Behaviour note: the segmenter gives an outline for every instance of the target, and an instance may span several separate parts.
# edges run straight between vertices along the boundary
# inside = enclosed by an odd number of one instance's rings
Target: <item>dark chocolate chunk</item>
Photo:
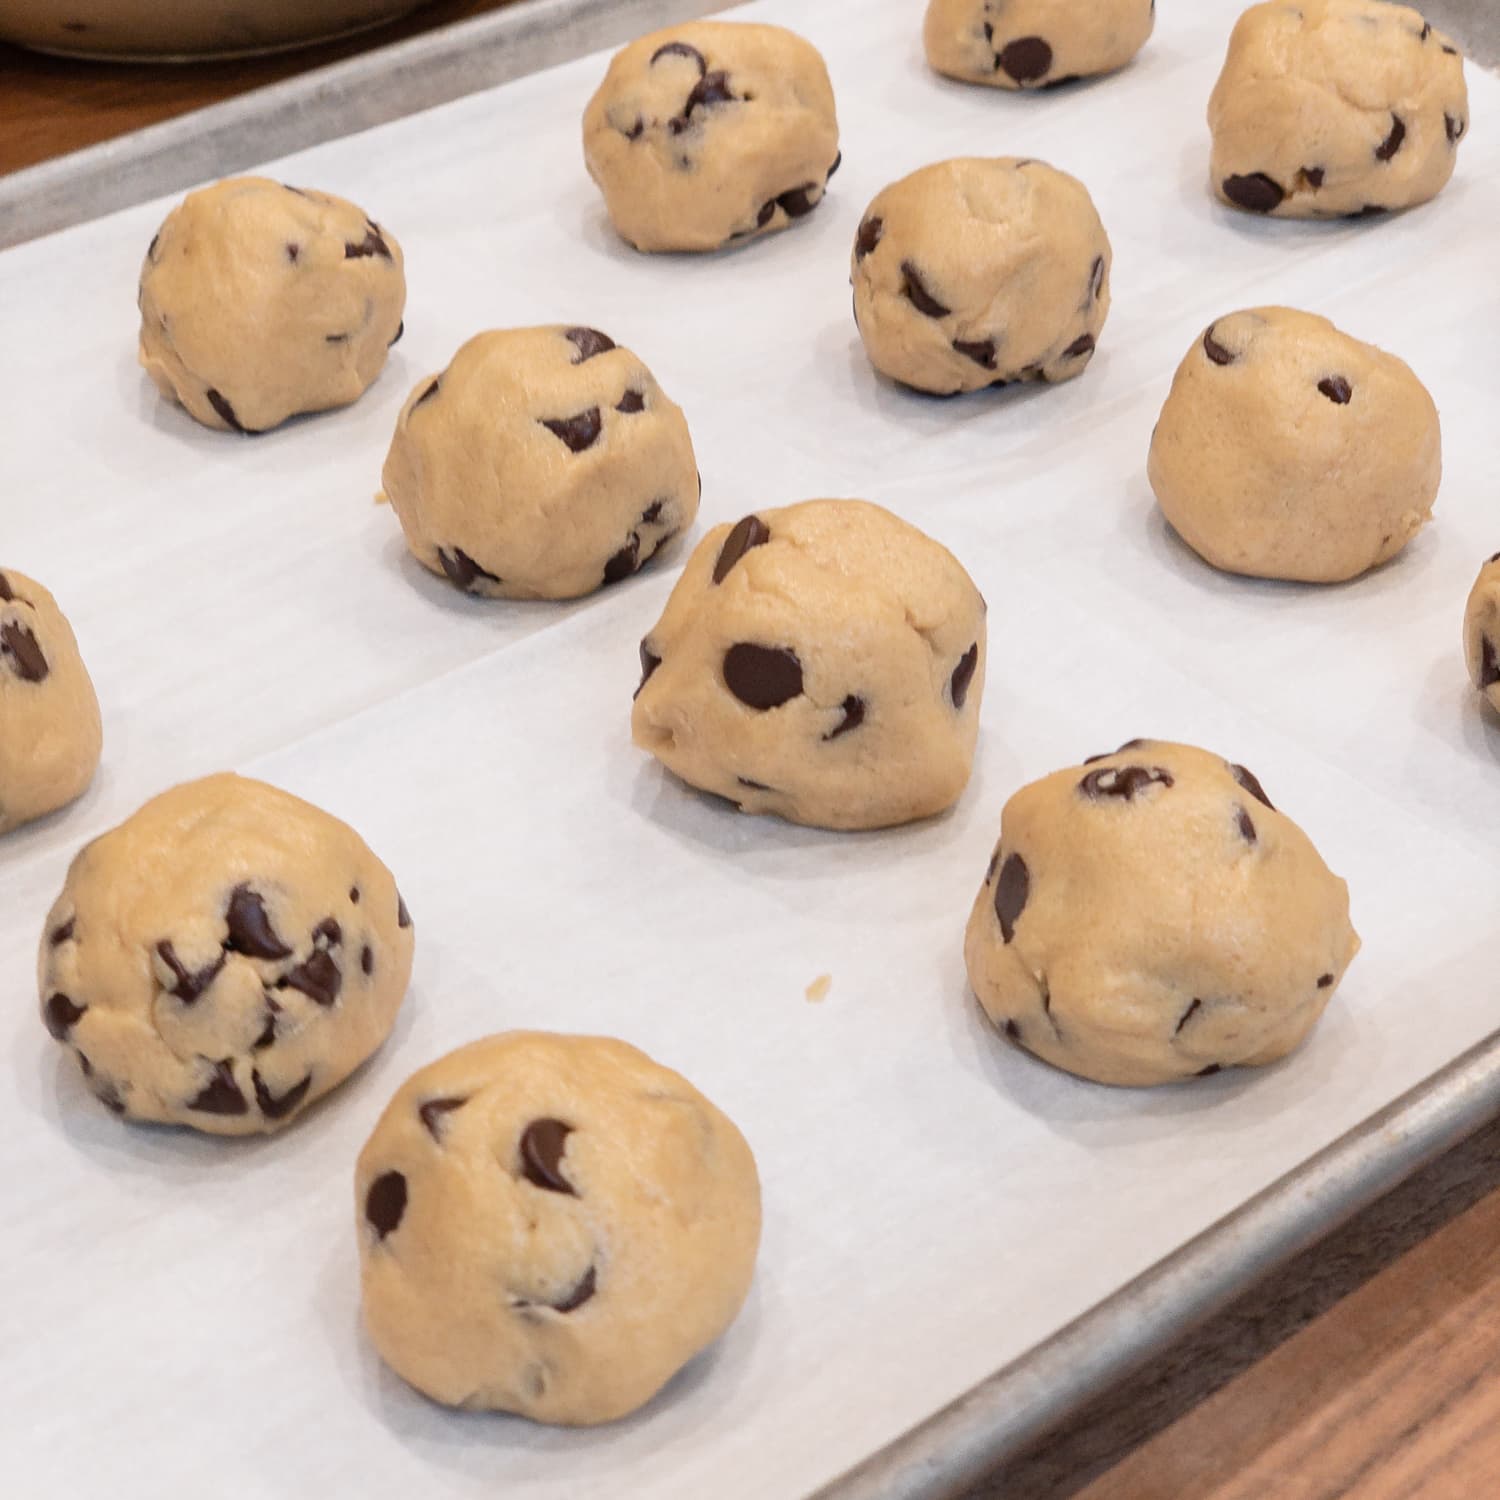
[[[442,1138],[442,1118],[468,1102],[468,1096],[451,1096],[438,1098],[426,1101],[419,1106],[418,1112],[422,1123],[434,1140],[440,1142]]]
[[[1444,117],[1446,137],[1450,143],[1456,143],[1461,137],[1465,128],[1464,121],[1446,113]]]
[[[1320,975],[1316,982],[1317,988],[1322,989],[1330,987],[1334,982],[1335,976],[1331,973],[1325,973]]]
[[[75,930],[75,918],[69,918],[67,922],[52,930],[49,935],[49,942],[52,947],[60,946],[73,938]]]
[[[356,244],[345,243],[345,259],[354,259],[377,256],[389,260],[393,259],[392,254],[377,226],[371,221],[367,221],[367,232],[363,240]]]
[[[1169,789],[1174,786],[1175,780],[1171,773],[1163,767],[1131,764],[1121,767],[1107,767],[1088,772],[1078,783],[1077,791],[1089,800],[1119,799],[1129,802],[1155,784]]]
[[[735,566],[749,550],[767,543],[770,539],[770,532],[758,516],[752,514],[743,518],[732,528],[721,548],[714,567],[712,578],[715,585],[721,584]]]
[[[12,672],[23,681],[35,683],[43,681],[49,674],[49,664],[31,628],[18,622],[11,621],[0,625],[0,654],[8,663]]]
[[[1266,794],[1257,777],[1244,766],[1230,763],[1229,770],[1235,781],[1266,807],[1274,810],[1274,806]]]
[[[964,654],[952,673],[950,681],[950,693],[955,709],[963,709],[971,683],[977,668],[978,658],[978,649],[976,641]]]
[[[365,1217],[375,1231],[378,1240],[383,1240],[398,1227],[403,1217],[407,1203],[407,1184],[404,1175],[398,1171],[391,1170],[382,1174],[373,1181],[367,1193],[365,1204]]]
[[[616,349],[615,342],[607,335],[595,329],[580,326],[565,330],[564,337],[574,344],[578,353],[571,363],[578,365],[598,355]]]
[[[1226,198],[1232,203],[1245,210],[1260,213],[1270,213],[1282,202],[1285,195],[1283,189],[1275,180],[1263,173],[1232,175],[1223,181],[1223,191]]]
[[[532,1120],[523,1131],[519,1145],[521,1170],[526,1179],[538,1188],[577,1197],[574,1187],[561,1175],[560,1166],[567,1137],[574,1128],[552,1117]]]
[[[209,387],[204,394],[210,405],[225,423],[234,431],[244,433],[248,431],[239,421],[231,404],[219,391]]]
[[[776,196],[775,201],[792,220],[809,215],[816,205],[816,200],[811,200],[808,195],[818,189],[816,183],[809,183]]]
[[[876,248],[883,235],[883,219],[876,215],[863,221],[859,228],[855,244],[855,260],[860,262]]]
[[[994,905],[1004,942],[1008,944],[1013,940],[1015,924],[1027,904],[1030,884],[1029,870],[1022,856],[1013,853],[1003,861],[994,894]]]
[[[996,370],[996,346],[994,340],[986,339],[981,341],[970,341],[954,340],[952,346],[956,351],[988,370]]]
[[[243,1115],[248,1112],[248,1102],[234,1078],[229,1058],[215,1063],[212,1077],[194,1098],[188,1101],[186,1107],[198,1112],[229,1116]]]
[[[684,104],[682,114],[669,120],[669,128],[673,134],[678,134],[690,127],[693,110],[734,101],[734,96],[729,88],[727,72],[720,70],[703,74],[688,96]]]
[[[1095,347],[1095,337],[1085,332],[1063,351],[1063,358],[1075,358],[1091,352]]]
[[[398,894],[398,927],[403,929],[408,928],[412,925],[412,919],[403,898]]]
[[[1390,161],[1401,147],[1406,134],[1406,127],[1401,117],[1392,113],[1392,129],[1384,140],[1375,150],[1375,157],[1381,161]]]
[[[1236,817],[1238,829],[1242,837],[1251,845],[1255,845],[1258,840],[1257,831],[1248,811],[1243,806],[1236,806]]]
[[[1203,347],[1208,358],[1217,365],[1224,366],[1233,362],[1238,357],[1214,338],[1216,323],[1206,331],[1203,338]]]
[[[618,412],[624,414],[633,414],[638,413],[644,409],[645,403],[643,394],[632,389],[626,391],[614,409]]]
[[[698,49],[685,42],[671,41],[657,49],[650,60],[650,65],[654,65],[664,57],[673,55],[686,57],[696,62],[701,78],[707,71],[706,60]]]
[[[1041,37],[1029,36],[1010,41],[997,55],[995,64],[1017,83],[1025,84],[1042,78],[1052,66],[1053,53],[1049,44]]]
[[[572,1312],[586,1303],[596,1294],[596,1270],[592,1265],[579,1283],[559,1301],[551,1305],[555,1311],[562,1313]]]
[[[866,707],[864,700],[856,695],[849,695],[844,700],[842,705],[843,719],[833,730],[824,736],[824,741],[831,741],[859,727],[865,721]]]
[[[306,995],[319,1005],[327,1007],[335,1003],[341,990],[342,974],[339,965],[329,952],[321,948],[313,950],[306,961],[296,966],[277,982],[277,989],[294,989]]]
[[[908,259],[902,263],[903,284],[902,292],[921,313],[932,318],[941,318],[949,314],[950,309],[933,297],[926,287],[913,263]]]
[[[363,945],[361,952],[361,970],[367,976],[373,975],[375,964],[373,949],[368,945]]]
[[[306,1096],[312,1080],[310,1073],[279,1097],[273,1094],[263,1081],[258,1071],[252,1070],[252,1082],[258,1107],[265,1118],[275,1120],[282,1119],[298,1107]]]
[[[789,649],[741,642],[733,646],[724,654],[723,669],[725,683],[734,696],[749,707],[762,711],[777,708],[801,694],[803,687],[803,674],[799,658]]]
[[[184,1005],[194,1004],[210,986],[223,968],[227,960],[227,953],[222,949],[213,961],[196,972],[190,972],[176,955],[173,943],[168,940],[157,943],[157,953],[172,974],[174,981],[169,991]]]
[[[1325,169],[1321,167],[1303,167],[1298,174],[1301,181],[1304,185],[1315,191],[1322,187],[1325,176]]]
[[[649,649],[644,639],[640,645],[639,651],[642,673],[637,689],[633,695],[633,699],[638,698],[641,691],[651,676],[661,663],[661,658]]]
[[[501,584],[501,578],[482,567],[462,549],[455,547],[450,551],[438,548],[438,558],[445,575],[454,586],[468,592],[475,582],[481,578],[497,585]]]
[[[289,957],[293,950],[281,941],[271,924],[261,895],[246,883],[233,889],[226,912],[228,934],[225,946],[228,950],[248,957],[273,960]]]
[[[60,1041],[65,1040],[69,1032],[88,1009],[87,1005],[77,1005],[65,994],[57,992],[48,997],[44,1010],[44,1024],[52,1037]]]
[[[1174,1036],[1180,1034],[1191,1019],[1202,1007],[1202,999],[1194,998],[1181,1016],[1174,1030]]]
[[[598,438],[602,429],[601,415],[598,407],[592,407],[571,417],[560,419],[541,419],[541,424],[565,443],[572,452],[577,453],[587,450]]]
[[[1328,399],[1335,404],[1348,404],[1352,394],[1349,382],[1340,374],[1319,380],[1317,389]]]
[[[336,919],[331,916],[322,920],[314,929],[312,935],[315,943],[321,938],[330,946],[342,944],[342,930]]]
[[[1105,277],[1105,259],[1101,256],[1095,258],[1091,269],[1090,286],[1090,301],[1097,301],[1102,291]]]
[[[440,386],[440,378],[435,376],[427,387],[413,404],[410,410],[413,412],[422,405],[437,394]]]
[[[632,531],[625,545],[608,559],[603,570],[603,584],[607,586],[618,582],[634,574],[640,568],[640,540],[638,535]]]

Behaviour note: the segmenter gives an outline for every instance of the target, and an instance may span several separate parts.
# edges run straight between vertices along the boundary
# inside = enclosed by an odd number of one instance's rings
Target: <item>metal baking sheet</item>
[[[270,165],[360,200],[404,242],[411,282],[407,338],[361,404],[251,441],[203,431],[159,401],[133,362],[133,288],[163,198],[0,255],[0,541],[4,562],[47,580],[71,614],[105,702],[107,761],[85,801],[0,847],[0,976],[15,1002],[10,1088],[0,1093],[0,1156],[11,1191],[0,1318],[0,1428],[11,1471],[30,1493],[181,1494],[209,1472],[226,1492],[561,1496],[935,1497],[952,1493],[1254,1276],[1493,1114],[1500,1095],[1491,962],[1500,733],[1466,686],[1456,638],[1464,595],[1493,535],[1489,385],[1474,297],[1485,295],[1500,153],[1487,137],[1497,85],[1471,73],[1474,124],[1455,182],[1433,206],[1383,223],[1288,225],[1239,219],[1208,200],[1202,110],[1235,4],[1164,7],[1151,48],[1120,77],[1028,100],[966,90],[927,75],[911,7],[869,0],[812,8],[769,0],[742,13],[792,23],[824,49],[839,93],[846,163],[827,204],[794,232],[715,259],[637,258],[612,239],[579,161],[578,117],[603,61],[567,65]],[[569,607],[487,605],[457,597],[406,559],[391,515],[369,503],[404,392],[480,326],[546,320],[595,322],[638,350],[687,409],[703,465],[705,524],[811,494],[866,493],[952,545],[991,600],[992,665],[976,779],[954,815],[919,828],[850,839],[734,817],[674,785],[627,743],[636,642],[654,620],[684,553],[613,593]],[[385,1372],[359,1334],[349,1178],[355,1152],[399,1079],[450,1045],[511,1024],[618,1033],[687,1073],[742,1123],[763,1167],[768,1227],[755,1293],[731,1335],[638,1419],[590,1434],[436,1410]],[[227,765],[279,782],[354,821],[397,872],[419,922],[414,991],[390,1044],[363,1073],[282,1139],[239,1144],[123,1127],[95,1107],[30,1013],[31,955],[71,852],[165,784]],[[966,995],[959,940],[1007,796],[1021,781],[1141,732],[1195,739],[1250,763],[1350,882],[1365,949],[1309,1047],[1277,1069],[1158,1092],[1103,1091],[1051,1072],[996,1043]],[[1213,315],[1262,299],[1313,307],[1410,359],[1444,413],[1446,474],[1435,527],[1387,570],[1343,589],[1278,588],[1213,575],[1177,545],[1151,508],[1144,447],[1176,359]],[[846,258],[863,205],[886,180],[927,160],[971,150],[1043,155],[1089,183],[1116,247],[1115,306],[1089,374],[1066,386],[942,404],[893,391],[868,371],[847,313]]]

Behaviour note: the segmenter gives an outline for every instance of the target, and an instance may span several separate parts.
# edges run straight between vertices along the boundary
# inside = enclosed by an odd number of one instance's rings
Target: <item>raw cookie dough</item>
[[[691,785],[730,799],[747,813],[774,813],[795,822],[833,829],[868,829],[909,822],[944,810],[957,800],[970,777],[986,664],[985,603],[967,573],[947,549],[881,507],[858,500],[819,500],[757,513],[711,530],[691,557],[657,624],[641,643],[642,678],[632,717],[633,740]]]
[[[1466,662],[1471,680],[1493,708],[1500,712],[1500,553],[1496,553],[1482,568],[1468,599],[1464,624],[1464,645]]]
[[[751,1284],[761,1225],[759,1182],[752,1153],[735,1125],[681,1077],[619,1040],[513,1031],[472,1043],[419,1070],[397,1092],[359,1157],[355,1187],[365,1323],[380,1354],[402,1377],[434,1400],[457,1407],[511,1411],[548,1424],[591,1425],[619,1419],[648,1402],[682,1366],[722,1335],[736,1317]]]
[[[166,219],[150,245],[140,278],[140,361],[161,391],[206,426],[249,433],[271,429],[294,415],[348,405],[374,382],[402,328],[405,288],[401,247],[355,205],[333,195],[284,185],[262,177],[232,178],[190,194]]]
[[[1305,834],[1272,805],[1254,774],[1205,751],[1164,741],[1132,740],[1118,750],[1025,786],[1005,805],[1000,838],[968,923],[965,953],[971,983],[987,1016],[1011,1041],[1057,1067],[1105,1084],[1151,1085],[1279,1059],[1299,1045],[1321,1015],[1360,944],[1349,922],[1347,886],[1330,872]]]
[[[622,237],[641,251],[702,251],[784,228],[816,208],[840,159],[834,96],[822,56],[808,41],[780,27],[738,22],[694,22],[651,33],[616,54],[584,114],[583,137],[587,169],[604,194],[610,218]]]
[[[391,874],[350,827],[319,809],[264,783],[224,773],[181,785],[151,800],[123,824],[87,845],[74,860],[44,928],[38,964],[43,1023],[54,1038],[73,1050],[93,1092],[112,1110],[135,1120],[182,1124],[213,1134],[244,1135],[278,1130],[351,1073],[385,1041],[406,992],[415,934]]]
[[[492,597],[563,599],[580,596],[633,574],[697,515],[700,484],[685,417],[637,357],[594,328],[557,326],[486,332],[466,342],[443,373],[418,383],[400,414],[382,480],[416,559],[463,590]]]
[[[1396,556],[1430,518],[1442,474],[1439,415],[1426,389],[1403,360],[1344,334],[1322,316],[1269,306],[1231,314],[1213,323],[1180,364],[1151,442],[1147,472],[1163,513],[1185,542],[1218,569],[1253,576],[1314,582],[1345,581]]]
[[[866,211],[851,256],[855,319],[871,362],[888,377],[926,392],[952,394],[1023,380],[1063,381],[1083,373],[1108,314],[1111,247],[1087,190],[1076,179],[1032,158],[960,158],[925,167],[882,190]]]
[[[1132,59],[1150,36],[1154,25],[1155,0],[930,0],[925,18],[924,41],[928,61],[936,71],[956,79],[1011,89],[1044,88],[1119,69]]]
[[[1224,68],[1210,99],[1208,118],[1213,137],[1211,176],[1220,199],[1250,212],[1291,217],[1332,217],[1384,211],[1423,203],[1437,194],[1450,178],[1469,117],[1462,59],[1455,45],[1412,9],[1375,0],[1270,0],[1247,9],[1234,27]]]
[[[14,570],[0,571],[0,834],[67,805],[87,789],[99,763],[102,739],[100,712],[95,690],[80,655],[74,634],[51,594],[37,582]]]

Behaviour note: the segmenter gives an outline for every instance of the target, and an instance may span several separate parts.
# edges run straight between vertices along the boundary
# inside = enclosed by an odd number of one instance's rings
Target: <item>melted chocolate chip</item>
[[[281,941],[271,924],[261,895],[248,885],[239,885],[231,894],[226,912],[228,934],[225,946],[228,950],[248,957],[273,960],[289,957],[293,950]]]
[[[208,388],[205,393],[206,398],[213,409],[232,430],[242,433],[249,432],[239,421],[231,404],[219,391],[213,388]]]
[[[615,342],[607,335],[597,330],[585,327],[574,327],[565,331],[564,337],[574,344],[578,352],[572,363],[578,365],[596,356],[616,349]]]
[[[578,1196],[571,1184],[561,1175],[560,1166],[567,1137],[574,1128],[554,1118],[541,1118],[528,1124],[521,1136],[519,1147],[522,1174],[534,1185],[541,1189],[573,1196]]]
[[[1248,844],[1255,845],[1258,841],[1258,836],[1254,823],[1246,809],[1238,806],[1236,810],[1238,831]]]
[[[859,228],[855,244],[855,262],[861,261],[876,248],[883,235],[883,219],[877,216],[863,220]]]
[[[1203,336],[1203,347],[1208,358],[1216,365],[1224,366],[1233,362],[1238,357],[1214,338],[1216,324],[1210,326]]]
[[[1269,213],[1279,206],[1285,195],[1283,189],[1275,180],[1263,173],[1233,175],[1225,179],[1222,186],[1224,195],[1230,202],[1245,210],[1258,213]]]
[[[1049,44],[1040,37],[1030,36],[1013,40],[997,56],[995,64],[1016,82],[1022,84],[1032,82],[1043,77],[1052,65],[1053,53]]]
[[[375,964],[374,954],[370,945],[363,945],[361,952],[361,970],[367,976],[373,975]]]
[[[1446,113],[1444,117],[1446,137],[1450,144],[1458,141],[1462,136],[1465,126],[1462,120]]]
[[[978,663],[978,649],[976,641],[963,655],[952,673],[950,681],[950,692],[954,708],[960,711],[964,706]]]
[[[1008,944],[1013,940],[1015,924],[1028,902],[1030,885],[1029,870],[1023,858],[1018,854],[1011,854],[1003,861],[994,895],[994,905],[1004,942]]]
[[[776,196],[775,201],[791,219],[798,219],[811,213],[816,205],[816,200],[810,199],[808,194],[817,191],[817,184],[809,183]]]
[[[248,1113],[248,1102],[234,1078],[230,1058],[214,1063],[214,1071],[210,1080],[195,1097],[187,1102],[187,1108],[199,1112],[228,1116],[236,1116]]]
[[[1203,1001],[1198,998],[1194,998],[1181,1016],[1174,1030],[1174,1036],[1180,1034],[1191,1019],[1202,1007]]]
[[[173,983],[169,991],[184,1005],[193,1005],[215,980],[227,961],[227,953],[221,950],[215,960],[196,972],[190,972],[177,956],[172,941],[163,941],[157,944],[156,952],[173,976]]]
[[[644,639],[640,645],[639,652],[642,674],[633,698],[638,698],[646,683],[661,663],[661,658],[649,649]]]
[[[557,419],[542,419],[540,423],[562,441],[573,453],[586,451],[598,438],[602,429],[601,413],[598,407],[592,407],[569,418]]]
[[[294,989],[306,995],[319,1005],[326,1007],[332,1006],[338,998],[342,983],[342,973],[336,960],[325,949],[315,949],[304,962],[296,966],[277,982],[277,989]]]
[[[275,1120],[282,1119],[294,1110],[303,1102],[312,1081],[312,1074],[308,1074],[279,1097],[273,1094],[263,1081],[258,1071],[252,1071],[252,1082],[258,1107],[265,1118]]]
[[[392,1170],[382,1174],[373,1181],[366,1195],[365,1217],[375,1231],[377,1240],[383,1240],[399,1226],[407,1205],[407,1182],[402,1172]]]
[[[1316,982],[1317,988],[1322,989],[1330,987],[1334,982],[1335,976],[1331,973],[1325,973],[1320,975]]]
[[[0,655],[9,665],[12,672],[23,681],[35,683],[45,680],[50,670],[45,655],[30,628],[18,622],[0,623]]]
[[[468,592],[479,578],[499,586],[502,580],[496,575],[482,567],[462,549],[455,547],[450,551],[438,548],[438,559],[445,575],[454,586]]]
[[[650,65],[654,65],[664,57],[673,55],[686,57],[697,63],[700,77],[707,73],[706,59],[696,48],[687,43],[679,41],[671,41],[657,49],[650,59]]]
[[[950,309],[933,297],[924,284],[915,266],[910,260],[905,260],[901,267],[903,278],[902,292],[921,313],[932,318],[941,318],[949,314]]]
[[[367,221],[368,227],[364,239],[358,243],[345,243],[345,259],[354,259],[377,256],[389,260],[393,259],[392,253],[374,222]]]
[[[50,1035],[55,1039],[61,1041],[65,1040],[69,1032],[88,1009],[87,1005],[77,1005],[65,994],[58,992],[49,996],[44,1008],[44,1023]]]
[[[468,1096],[454,1096],[433,1099],[426,1101],[419,1106],[418,1113],[423,1125],[435,1141],[442,1142],[443,1117],[468,1103]]]
[[[980,341],[970,341],[954,340],[952,346],[955,351],[972,360],[986,370],[996,370],[996,346],[992,338]]]
[[[1331,402],[1341,405],[1349,403],[1352,393],[1349,382],[1342,376],[1336,375],[1319,380],[1317,389]]]
[[[1381,161],[1390,161],[1401,147],[1406,134],[1406,128],[1403,119],[1392,113],[1392,127],[1387,137],[1375,150],[1375,157]]]
[[[866,704],[860,696],[850,695],[844,699],[842,706],[843,719],[833,730],[824,736],[825,742],[834,740],[862,725],[866,714]]]
[[[403,929],[411,927],[412,919],[403,898],[398,894],[398,927]]]
[[[52,947],[57,947],[73,938],[75,930],[75,918],[69,918],[67,922],[52,930],[49,935],[49,942]]]
[[[767,543],[770,539],[770,532],[758,516],[752,514],[741,519],[730,531],[721,548],[714,567],[712,578],[715,585],[721,584],[735,566],[749,550]]]
[[[1093,335],[1086,333],[1078,338],[1063,351],[1063,358],[1076,358],[1093,351],[1097,343]]]
[[[1236,782],[1269,809],[1275,810],[1257,777],[1244,766],[1231,763],[1228,768]]]
[[[644,394],[633,389],[626,391],[614,409],[618,412],[624,414],[637,414],[645,408]]]
[[[427,387],[412,405],[410,412],[414,412],[419,407],[437,394],[440,386],[440,378],[435,376]]]
[[[595,1268],[591,1266],[579,1283],[559,1301],[551,1304],[554,1310],[561,1313],[570,1313],[583,1305],[595,1295],[597,1281]]]
[[[679,134],[690,127],[693,110],[734,101],[734,96],[729,88],[727,72],[721,70],[703,74],[686,99],[681,115],[668,121],[672,134]]]
[[[632,531],[625,545],[608,559],[603,570],[603,585],[607,586],[621,581],[637,572],[640,566],[640,540],[638,535]]]
[[[1303,167],[1298,174],[1299,178],[1304,185],[1315,191],[1322,187],[1325,177],[1325,169],[1321,167]]]
[[[774,709],[800,695],[803,689],[803,673],[799,659],[791,649],[770,647],[748,643],[737,643],[726,652],[723,662],[723,673],[726,685],[734,696],[749,707],[762,711]]]
[[[1119,799],[1130,802],[1152,786],[1173,787],[1176,779],[1163,767],[1131,764],[1121,767],[1107,767],[1089,772],[1078,783],[1077,791],[1089,800]]]

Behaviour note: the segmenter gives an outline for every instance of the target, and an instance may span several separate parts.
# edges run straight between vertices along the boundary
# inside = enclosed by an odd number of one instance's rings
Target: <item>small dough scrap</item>
[[[971,984],[990,1022],[1015,1044],[1057,1067],[1106,1085],[1147,1086],[1278,1060],[1299,1046],[1318,1020],[1361,944],[1350,923],[1346,883],[1331,873],[1302,829],[1273,807],[1254,774],[1200,749],[1163,741],[1131,740],[1118,750],[1025,786],[1005,804],[1000,838],[968,922],[965,953]]]
[[[1433,198],[1450,179],[1470,120],[1462,57],[1456,45],[1411,8],[1375,0],[1267,0],[1243,12],[1231,35],[1226,62],[1209,101],[1208,120],[1213,138],[1211,172],[1215,193],[1226,203],[1252,213],[1307,219],[1369,214],[1413,206]]]
[[[414,949],[413,924],[390,873],[349,826],[306,802],[261,782],[221,773],[175,787],[84,848],[74,860],[42,934],[38,967],[42,1019],[52,1037],[73,1051],[93,1093],[112,1111],[133,1120],[187,1125],[220,1136],[279,1131],[361,1065],[387,1038],[408,985]]]
[[[1464,623],[1464,646],[1466,663],[1472,683],[1494,709],[1500,712],[1500,553],[1495,553],[1482,568],[1468,598]]]
[[[733,801],[745,813],[773,813],[794,822],[831,829],[869,829],[909,822],[943,811],[957,801],[970,777],[986,671],[985,603],[970,577],[947,549],[881,507],[858,500],[818,500],[759,512],[710,531],[691,557],[656,626],[641,643],[642,678],[631,717],[634,741],[689,784]]]
[[[590,1425],[618,1420],[647,1403],[681,1368],[729,1329],[752,1282],[761,1226],[760,1189],[754,1158],[738,1128],[683,1078],[620,1040],[514,1031],[473,1042],[421,1069],[398,1090],[358,1158],[355,1186],[365,1325],[382,1357],[405,1381],[450,1407],[509,1411],[549,1424]]]
[[[924,44],[929,63],[937,72],[959,80],[1015,90],[1047,88],[1123,68],[1140,50],[1154,28],[1155,0],[929,0],[924,27]]]
[[[401,412],[383,472],[384,487],[415,558],[462,590],[489,597],[560,599],[576,598],[636,573],[667,541],[691,525],[698,511],[700,482],[686,419],[637,357],[594,328],[555,326],[484,332],[462,346],[446,370],[417,384]]]
[[[1309,582],[1348,580],[1396,556],[1430,519],[1441,478],[1441,436],[1437,407],[1419,379],[1401,359],[1343,333],[1325,318],[1287,308],[1263,307],[1223,316],[1192,346],[1176,374],[1151,442],[1147,471],[1162,511],[1185,542],[1215,567],[1237,574]]]
[[[1084,372],[1108,314],[1111,247],[1089,194],[1080,181],[1037,160],[960,158],[924,167],[886,188],[868,206],[851,257],[855,320],[871,361],[883,374],[921,391],[949,395],[1022,380],[1061,382]]]
[[[199,423],[212,428],[258,434],[294,416],[349,405],[373,383],[385,365],[388,348],[401,336],[406,292],[402,252],[395,239],[355,205],[333,195],[254,177],[232,178],[189,194],[169,215],[152,241],[141,271],[138,300],[141,317],[139,359],[163,395],[181,404]]]
[[[99,763],[103,741],[99,703],[72,629],[51,594],[40,583],[14,570],[0,571],[0,834],[66,806],[88,789]]]
[[[797,34],[776,26],[729,21],[705,21],[682,24],[643,36],[617,53],[583,117],[583,142],[587,169],[602,192],[617,233],[639,251],[705,251],[783,229],[814,211],[840,161],[835,100],[824,60],[816,48]]]

